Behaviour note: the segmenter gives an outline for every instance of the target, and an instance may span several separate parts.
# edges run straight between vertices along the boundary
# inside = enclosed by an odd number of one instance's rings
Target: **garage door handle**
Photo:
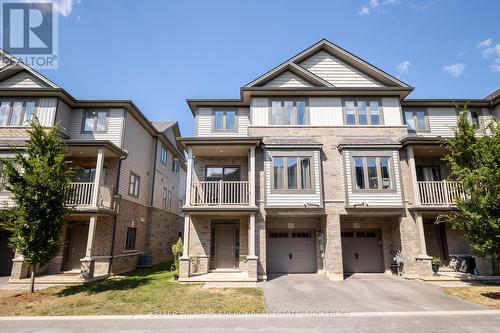
[[[354,255],[357,260],[359,258],[359,254],[357,253],[354,254]]]
[[[290,254],[288,255],[290,260],[294,259],[293,258],[293,254],[292,253],[288,253]]]

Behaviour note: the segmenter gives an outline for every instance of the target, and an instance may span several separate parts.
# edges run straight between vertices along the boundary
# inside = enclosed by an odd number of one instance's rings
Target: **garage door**
[[[268,232],[267,253],[267,269],[270,274],[289,273],[312,273],[316,272],[316,257],[315,234],[313,230],[271,230]]]
[[[357,229],[355,230],[342,230],[341,234],[342,238],[343,267],[345,273],[370,272],[383,272],[382,249],[382,245],[379,229],[371,229],[361,230]]]

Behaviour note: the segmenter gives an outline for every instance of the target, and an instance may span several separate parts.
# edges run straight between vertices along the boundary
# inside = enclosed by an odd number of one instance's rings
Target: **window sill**
[[[138,250],[136,249],[132,250],[125,250],[121,252],[124,254],[128,254],[138,252]]]

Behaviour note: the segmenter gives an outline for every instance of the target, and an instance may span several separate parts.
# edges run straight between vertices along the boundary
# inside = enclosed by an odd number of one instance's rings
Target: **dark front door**
[[[238,267],[239,257],[239,220],[217,220],[212,222],[212,268],[217,269],[234,269]]]
[[[84,225],[79,225],[77,226],[69,226],[67,232],[67,239],[65,245],[65,253],[64,270],[80,270],[81,266],[81,262],[80,259],[84,258],[86,253],[86,249],[88,232],[88,226]]]
[[[0,276],[8,276],[11,274],[12,264],[12,260],[14,256],[14,252],[12,250],[8,245],[9,237],[10,234],[4,230],[0,230]]]
[[[382,247],[382,242],[380,237],[380,233],[378,229],[367,229],[363,230],[359,229],[352,229],[348,230],[342,230],[341,235],[342,246],[343,266],[345,273],[378,272],[383,272]]]

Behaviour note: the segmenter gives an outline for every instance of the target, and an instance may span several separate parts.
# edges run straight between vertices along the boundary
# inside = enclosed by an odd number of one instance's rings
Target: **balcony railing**
[[[445,181],[418,181],[418,186],[420,197],[420,204],[427,206],[450,206],[455,205],[456,198],[465,199],[465,193],[462,186],[460,182],[456,181]]]
[[[72,194],[71,198],[66,202],[70,205],[82,208],[83,207],[93,207],[93,202],[94,188],[95,184],[92,182],[75,182],[71,184]],[[113,208],[113,188],[102,185],[100,185],[98,194],[97,203],[97,207],[108,208]]]
[[[250,200],[249,181],[193,181],[191,191],[191,205],[196,206],[221,206],[250,205]]]

